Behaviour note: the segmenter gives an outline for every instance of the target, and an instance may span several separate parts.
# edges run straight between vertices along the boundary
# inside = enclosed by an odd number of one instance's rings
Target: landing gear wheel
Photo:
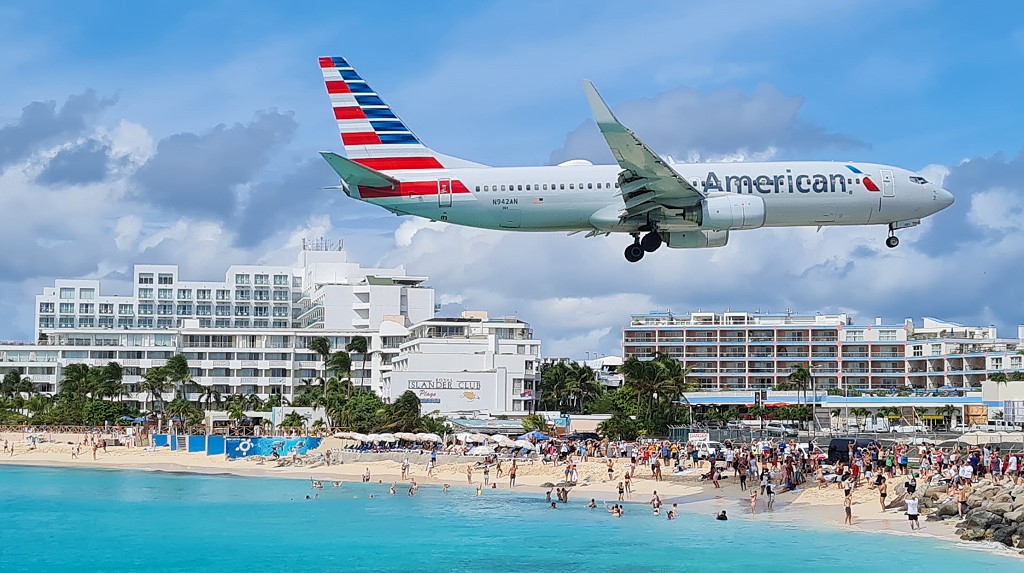
[[[662,245],[663,241],[661,235],[655,230],[644,235],[640,242],[640,244],[643,250],[648,253],[656,251]]]
[[[634,243],[626,247],[624,254],[627,261],[633,263],[640,261],[644,257],[645,252],[642,246],[638,243]]]
[[[898,237],[894,236],[889,236],[885,242],[886,246],[890,248],[894,248],[899,245],[899,241]]]

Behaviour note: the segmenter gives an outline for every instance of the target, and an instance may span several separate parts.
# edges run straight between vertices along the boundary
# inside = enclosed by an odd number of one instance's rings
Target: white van
[[[990,420],[985,424],[977,424],[969,426],[968,431],[973,432],[1021,432],[1020,427],[1003,420]]]

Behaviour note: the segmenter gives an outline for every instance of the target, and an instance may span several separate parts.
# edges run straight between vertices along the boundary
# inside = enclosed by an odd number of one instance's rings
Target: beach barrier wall
[[[408,452],[357,452],[341,450],[333,450],[332,459],[339,459],[343,463],[350,463],[388,461],[401,462],[408,458],[410,464],[426,466],[430,459],[430,453]],[[436,462],[437,466],[456,464],[472,463],[485,460],[485,456],[452,455],[438,454]],[[520,458],[525,461],[530,458]]]
[[[203,435],[189,435],[187,438],[187,451],[190,453],[202,452],[207,451],[207,436]]]
[[[152,442],[153,446],[158,447],[165,447],[169,445],[169,436],[165,434],[152,434]]]
[[[171,452],[172,451],[177,451],[178,449],[178,443],[177,436],[171,435],[172,436],[168,436],[168,440]]]
[[[277,437],[229,438],[225,442],[226,454],[228,459],[239,459],[254,456],[271,456],[275,448],[279,455],[284,456],[294,453],[305,454],[311,449],[319,447],[322,438],[312,437],[289,438]]]
[[[210,456],[215,455],[224,455],[225,451],[225,436],[214,435],[216,436],[207,436],[206,445],[206,454]]]

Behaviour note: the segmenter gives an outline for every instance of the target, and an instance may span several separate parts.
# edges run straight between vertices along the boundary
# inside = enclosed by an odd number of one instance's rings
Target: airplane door
[[[882,194],[883,197],[894,197],[895,195],[893,170],[885,169],[880,170]]]
[[[438,179],[438,202],[440,208],[452,207],[451,184],[451,179]]]
[[[520,228],[521,224],[521,216],[519,208],[507,207],[501,211],[499,226],[503,228]]]

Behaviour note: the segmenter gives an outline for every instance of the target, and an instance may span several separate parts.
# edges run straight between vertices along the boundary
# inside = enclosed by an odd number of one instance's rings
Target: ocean
[[[587,572],[617,571],[690,572],[755,571],[765,573],[853,568],[882,573],[939,572],[961,570],[1018,570],[1019,559],[965,549],[932,538],[808,528],[783,522],[736,517],[728,522],[716,522],[712,515],[685,513],[673,522],[651,516],[644,506],[628,507],[625,517],[616,520],[602,509],[589,510],[579,495],[557,510],[549,510],[542,496],[488,491],[478,498],[473,490],[453,488],[448,494],[424,485],[413,499],[400,484],[397,496],[388,495],[387,484],[346,483],[339,488],[326,487],[315,500],[304,500],[314,492],[305,481],[112,470],[64,469],[0,466],[0,572],[223,572],[286,571],[290,573],[370,571],[436,572],[520,571]]]

